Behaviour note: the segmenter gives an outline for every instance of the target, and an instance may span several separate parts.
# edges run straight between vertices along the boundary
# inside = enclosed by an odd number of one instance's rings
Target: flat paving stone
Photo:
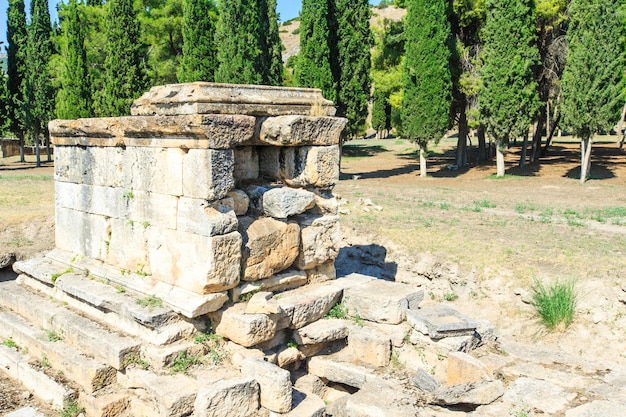
[[[421,332],[426,332],[431,339],[438,340],[447,337],[469,335],[473,334],[478,324],[477,322],[448,306],[442,305],[435,305],[421,308],[418,310],[409,310],[407,314],[407,319],[413,328]]]

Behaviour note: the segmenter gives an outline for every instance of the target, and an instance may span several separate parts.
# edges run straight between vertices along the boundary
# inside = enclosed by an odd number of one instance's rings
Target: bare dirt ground
[[[614,137],[604,137],[594,145],[591,180],[582,186],[578,181],[579,147],[575,139],[563,137],[556,142],[541,163],[518,168],[520,147],[513,147],[507,156],[507,177],[494,179],[495,164],[472,165],[454,172],[446,168],[454,162],[454,139],[446,139],[430,151],[428,178],[420,178],[416,149],[410,142],[396,139],[348,142],[344,148],[341,182],[336,189],[349,213],[342,216],[342,230],[347,239],[357,243],[375,242],[387,249],[387,262],[397,268],[397,279],[412,281],[424,263],[441,269],[442,276],[423,281],[427,302],[445,302],[478,319],[488,319],[497,326],[500,335],[524,342],[549,346],[579,355],[625,363],[626,341],[623,330],[626,326],[625,285],[623,281],[626,265],[626,151],[616,149]],[[528,298],[535,280],[548,284],[558,281],[575,280],[578,297],[577,315],[574,322],[565,332],[549,333],[539,323]],[[371,200],[373,207],[364,207],[365,200]]]

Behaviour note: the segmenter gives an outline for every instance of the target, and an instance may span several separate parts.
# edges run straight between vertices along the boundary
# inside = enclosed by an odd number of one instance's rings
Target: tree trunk
[[[424,144],[420,144],[420,177],[426,177],[427,175],[426,149],[426,145]]]
[[[487,160],[487,154],[484,125],[483,127],[482,123],[478,128],[477,132],[478,140],[478,153],[477,160],[478,162],[482,162]]]
[[[618,148],[620,149],[623,147],[625,134],[624,135],[623,129],[624,131],[624,124],[626,116],[626,102],[623,108],[620,120],[618,124],[618,132],[617,130],[618,138]]]
[[[504,145],[502,139],[498,139],[496,145],[496,153],[497,173],[497,177],[501,177],[505,175],[505,167],[504,158],[503,147]]]
[[[525,167],[526,163],[527,151],[528,141],[528,137],[530,133],[531,132],[526,132],[526,133],[523,138],[522,145],[522,149],[519,163],[519,167],[521,168]],[[536,123],[535,126],[536,128]]]
[[[581,172],[580,181],[583,185],[589,176],[591,165],[591,152],[592,142],[590,137],[586,137],[581,139]]]
[[[532,150],[530,161],[531,163],[536,161],[540,152],[541,146],[541,141],[543,130],[544,125],[547,121],[548,117],[548,108],[546,104],[546,107],[542,107],[536,121],[534,125],[533,135]]]
[[[458,133],[458,137],[456,154],[455,163],[459,168],[464,167],[467,163],[467,146],[468,126],[465,107],[462,107],[459,112]]]
[[[20,162],[25,162],[25,148],[24,150],[25,144],[24,135],[25,134],[22,133],[18,134],[20,153]]]
[[[51,152],[50,139],[48,135],[46,137],[46,148],[47,158],[47,162],[51,162],[52,160],[51,156]]]
[[[550,100],[547,100],[546,105],[546,132],[549,132],[551,127],[550,107]]]
[[[559,124],[561,115],[559,113],[556,118],[555,118],[550,131],[549,130],[548,134],[544,148],[542,149],[541,156],[545,156],[546,155],[551,144],[552,139],[555,132]]]
[[[35,135],[35,139],[36,159],[36,167],[40,167],[41,166],[40,151],[40,140],[39,135],[37,132]]]

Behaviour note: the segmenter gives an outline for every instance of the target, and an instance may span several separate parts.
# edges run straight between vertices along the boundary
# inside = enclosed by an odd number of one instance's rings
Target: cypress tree
[[[581,139],[581,183],[587,179],[591,164],[592,135],[600,131],[609,131],[619,119],[624,87],[623,73],[625,65],[624,58],[624,28],[617,11],[617,6],[613,0],[572,0],[569,10],[571,19],[567,35],[568,51],[562,81],[563,100],[562,111],[564,124],[570,129],[572,133]]]
[[[333,70],[332,59],[337,56],[331,53],[331,45],[336,44],[330,41],[332,24],[331,10],[329,6],[329,0],[303,0],[300,21],[300,50],[294,73],[299,86],[319,88],[322,90],[324,97],[334,102],[337,102],[337,83]]]
[[[452,83],[450,69],[450,27],[447,17],[447,0],[408,0],[405,27],[405,66],[403,79],[404,91],[402,106],[402,123],[403,133],[408,139],[417,143],[420,147],[420,176],[426,176],[426,161],[425,154],[428,142],[432,140],[439,140],[446,132],[449,126],[452,95],[451,96]]]
[[[7,92],[9,99],[7,105],[7,115],[9,120],[11,132],[18,137],[20,145],[20,161],[24,163],[24,125],[19,107],[19,105],[24,99],[23,86],[25,75],[25,65],[27,38],[27,29],[24,0],[9,0],[9,6],[7,12],[7,39],[8,43],[7,52]]]
[[[105,48],[106,57],[104,63],[104,88],[100,94],[102,116],[119,116],[129,114],[131,104],[144,90],[146,86],[146,80],[141,61],[141,49],[139,25],[133,7],[133,0],[111,0],[106,3],[107,11],[105,18],[105,30],[107,41]]]
[[[62,23],[67,44],[64,51],[64,72],[61,81],[62,87],[57,96],[57,117],[64,119],[72,119],[89,117],[93,116],[91,93],[84,40],[83,25],[76,0],[70,0],[67,16]]]
[[[533,68],[538,62],[538,52],[536,46],[536,32],[534,14],[534,0],[485,0],[486,19],[483,34],[484,39],[483,56],[484,64],[481,70],[483,87],[480,97],[480,114],[487,133],[496,140],[497,152],[497,176],[503,176],[505,172],[503,151],[508,145],[510,138],[527,134],[530,123],[539,106],[539,102],[536,83],[533,79]]]
[[[376,131],[380,138],[381,132],[389,129],[391,121],[391,107],[388,102],[388,98],[384,91],[379,88],[375,88],[373,96],[372,114],[371,121],[372,128]]]
[[[211,0],[186,0],[185,5],[182,31],[184,44],[181,63],[177,72],[179,82],[208,81],[213,81],[215,72],[217,66],[216,55],[216,47],[214,39],[215,33],[215,15],[214,6]]]
[[[338,114],[349,119],[343,134],[347,136],[354,136],[364,129],[366,118],[367,120],[369,95],[371,85],[370,72],[371,65],[370,50],[373,41],[369,23],[370,15],[370,7],[367,0],[337,0],[336,5],[337,19],[337,39],[338,81],[338,96],[337,100]]]
[[[260,31],[259,8],[256,0],[230,0],[219,2],[219,11],[220,19],[217,26],[216,41],[218,48],[217,57],[218,67],[215,73],[215,81],[224,83],[263,84],[263,61],[260,44]]]
[[[281,86],[283,81],[282,44],[279,36],[278,21],[278,16],[276,12],[276,0],[259,0],[258,3],[260,23],[260,38],[263,66],[263,83],[268,85]]]
[[[40,166],[40,159],[39,144],[43,135],[47,144],[47,125],[52,116],[53,98],[51,82],[48,65],[52,53],[50,17],[47,0],[33,0],[31,4],[31,22],[28,28],[28,36],[26,60],[26,66],[27,70],[25,79],[24,100],[22,104],[22,110],[26,127],[31,134],[36,146],[37,166]],[[49,152],[47,160],[51,160]]]

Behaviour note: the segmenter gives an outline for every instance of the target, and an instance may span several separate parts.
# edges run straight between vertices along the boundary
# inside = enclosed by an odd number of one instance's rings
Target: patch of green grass
[[[439,208],[442,210],[448,210],[450,209],[450,205],[451,204],[447,203],[444,202],[439,204]]]
[[[123,286],[119,285],[117,285],[116,288],[117,293],[125,293],[126,291],[126,290]]]
[[[157,297],[153,296],[149,296],[136,300],[136,303],[141,306],[150,308],[161,307],[163,306],[163,303],[161,299]]]
[[[346,319],[348,316],[348,310],[344,303],[342,302],[341,302],[332,307],[329,311],[324,317],[326,319],[332,318],[341,319]]]
[[[62,339],[61,335],[60,335],[53,329],[47,331],[47,340],[51,342],[61,341]]]
[[[242,294],[239,297],[239,302],[248,302],[254,295],[260,291],[261,290],[257,290]]]
[[[42,368],[47,369],[51,367],[51,366],[48,359],[46,355],[45,354],[42,356],[41,363]]]
[[[129,352],[124,358],[122,363],[122,367],[125,368],[134,365],[144,370],[149,368],[150,366],[149,362],[144,359],[139,352]]]
[[[30,175],[27,174],[23,175],[13,175],[9,176],[5,175],[0,175],[0,180],[9,181],[18,181],[27,180],[44,181],[53,180],[53,176],[51,175]]]
[[[5,346],[11,348],[17,348],[17,344],[10,338],[6,339],[1,343]]]
[[[515,206],[515,211],[521,214],[523,214],[527,212],[531,212],[535,210],[535,207],[529,204],[519,203],[518,202]]]
[[[289,339],[287,343],[287,346],[293,348],[298,348],[298,343],[293,339]]]
[[[59,273],[56,273],[51,276],[51,282],[54,284],[59,277],[66,274],[70,273],[74,273],[73,268],[69,267],[64,271]]]
[[[459,296],[457,293],[453,292],[449,293],[444,294],[443,298],[447,301],[451,302],[456,300],[460,297]]]
[[[575,287],[575,283],[573,280],[561,282],[557,282],[548,287],[544,286],[539,280],[536,279],[532,288],[533,304],[542,322],[551,330],[564,329],[568,327],[573,321],[577,299]]]
[[[75,417],[79,415],[85,411],[78,403],[75,399],[69,399],[64,401],[64,404],[59,417]]]
[[[171,373],[187,373],[189,369],[193,366],[198,365],[202,363],[201,359],[197,356],[193,355],[189,355],[186,351],[180,353],[172,363],[170,367]]]
[[[474,205],[477,207],[486,208],[496,208],[497,206],[496,204],[491,202],[487,200],[483,200],[479,201],[474,201]]]

